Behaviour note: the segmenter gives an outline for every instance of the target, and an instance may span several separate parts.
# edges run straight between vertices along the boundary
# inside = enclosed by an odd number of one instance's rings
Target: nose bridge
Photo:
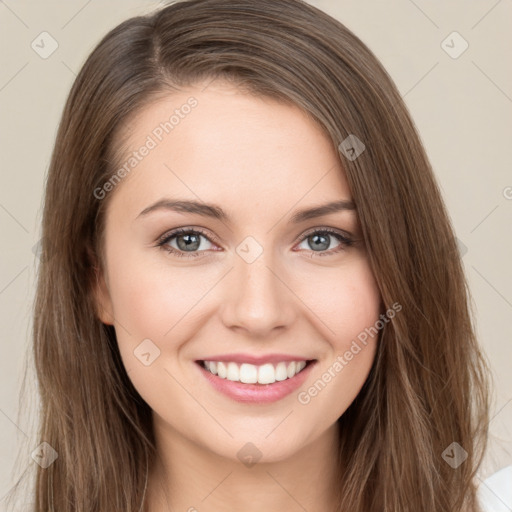
[[[254,334],[265,335],[277,327],[285,326],[291,321],[293,312],[292,294],[285,284],[285,276],[279,276],[271,249],[266,250],[255,240],[248,236],[236,249],[237,254],[234,260],[234,270],[229,285],[229,295],[225,310],[227,315],[225,320],[228,325],[242,327]]]

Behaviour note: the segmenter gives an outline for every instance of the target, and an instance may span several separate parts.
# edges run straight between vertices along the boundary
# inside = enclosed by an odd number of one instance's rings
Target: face
[[[110,193],[105,222],[105,266],[97,291],[101,321],[114,325],[122,360],[134,386],[153,411],[155,428],[172,433],[173,438],[233,460],[248,441],[257,447],[262,462],[285,459],[330,430],[358,394],[367,377],[375,355],[377,336],[358,343],[364,330],[379,320],[380,295],[366,255],[355,209],[350,209],[351,195],[336,148],[319,127],[298,108],[243,93],[227,83],[215,82],[206,87],[193,87],[160,100],[142,110],[123,132],[125,172],[118,172],[119,182],[107,184],[95,193],[101,201]],[[339,210],[303,213],[330,203],[338,203]]]

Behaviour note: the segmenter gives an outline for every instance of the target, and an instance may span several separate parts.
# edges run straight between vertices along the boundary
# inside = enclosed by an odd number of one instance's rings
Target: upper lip
[[[267,363],[274,363],[296,361],[308,361],[313,359],[297,355],[283,354],[272,354],[254,355],[248,354],[234,353],[232,354],[224,354],[206,357],[198,361],[234,362],[239,364],[246,363],[252,364],[258,366]]]

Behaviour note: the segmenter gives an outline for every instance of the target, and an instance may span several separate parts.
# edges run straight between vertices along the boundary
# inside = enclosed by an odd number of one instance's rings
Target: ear
[[[100,267],[96,262],[93,266],[93,297],[96,314],[102,323],[109,325],[114,325],[114,319],[112,302],[104,273]]]
[[[101,322],[108,325],[113,325],[114,321],[113,309],[109,291],[104,278],[103,273],[97,273],[96,276],[96,280],[94,288],[94,292],[96,313]]]

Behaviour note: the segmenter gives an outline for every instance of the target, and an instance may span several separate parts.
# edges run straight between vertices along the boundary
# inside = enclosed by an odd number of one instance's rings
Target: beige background
[[[439,0],[398,0],[391,2],[344,0],[318,0],[310,2],[342,21],[371,48],[390,73],[402,94],[418,127],[442,189],[462,250],[464,263],[474,298],[478,334],[492,364],[496,390],[491,427],[493,438],[480,475],[482,479],[512,463],[512,252],[511,231],[512,209],[512,61],[509,56],[512,45],[512,2],[504,0],[443,1]],[[17,472],[34,463],[30,457],[32,433],[29,423],[18,414],[18,396],[26,353],[30,343],[31,311],[37,260],[32,249],[39,239],[43,186],[58,122],[68,92],[77,72],[88,54],[105,33],[126,18],[147,12],[157,6],[159,2],[118,0],[28,1],[0,0],[0,15],[2,58],[0,70],[1,154],[0,224],[1,228],[0,316],[0,499],[12,485],[13,464],[22,443],[30,446],[21,458]],[[44,60],[30,45],[40,41],[43,30],[56,40],[58,48]],[[458,52],[463,48],[464,40],[470,45],[459,57],[453,58],[445,51]],[[35,402],[30,410],[38,412]],[[455,30],[462,36],[450,35]]]

